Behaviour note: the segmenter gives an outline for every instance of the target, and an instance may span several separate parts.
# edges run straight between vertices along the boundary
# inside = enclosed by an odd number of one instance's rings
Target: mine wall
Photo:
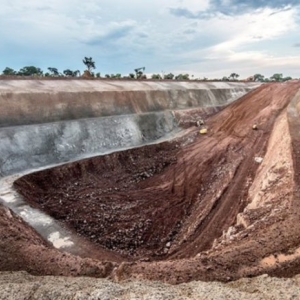
[[[255,83],[226,83],[176,82],[84,81],[74,80],[70,81],[8,80],[1,80],[0,85],[0,154],[0,173],[1,177],[25,171],[96,155],[149,143],[172,134],[178,132],[178,119],[175,112],[195,108],[210,108],[223,106],[238,98],[259,85]]]
[[[206,83],[196,82],[142,82],[120,81],[86,81],[74,80],[70,81],[8,80],[1,80],[0,85],[0,127],[35,124],[69,120],[76,120],[82,118],[89,118],[104,117],[116,115],[145,113],[205,106],[220,106],[238,98],[259,85],[259,83],[225,82]]]

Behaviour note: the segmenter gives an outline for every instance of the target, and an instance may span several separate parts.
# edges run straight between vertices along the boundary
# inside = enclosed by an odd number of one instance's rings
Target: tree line
[[[95,78],[128,79],[148,79],[145,73],[145,67],[137,68],[131,73],[127,76],[123,76],[119,73],[113,74],[105,74],[103,78],[100,72],[95,73],[94,71],[96,68],[95,62],[92,57],[85,57],[82,61],[86,68],[82,75],[79,70],[64,69],[61,73],[56,67],[48,67],[46,72],[39,68],[34,66],[26,66],[17,71],[9,67],[7,67],[2,71],[2,75],[7,76],[25,76],[48,77],[86,77],[90,78],[97,77]],[[194,76],[189,74],[179,74],[175,76],[173,73],[163,74],[157,74],[152,74],[149,79],[156,80],[188,80],[192,79],[205,81],[209,78],[194,78]],[[290,76],[284,77],[282,73],[276,73],[268,78],[261,74],[256,74],[247,78],[246,81],[250,81],[269,82],[273,81],[282,82],[293,79]],[[238,81],[240,76],[236,73],[232,73],[228,76],[223,76],[220,80],[220,78],[209,79],[211,80],[224,81]]]

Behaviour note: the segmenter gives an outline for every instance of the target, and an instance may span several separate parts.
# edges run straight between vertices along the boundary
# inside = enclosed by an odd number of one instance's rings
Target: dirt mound
[[[290,83],[263,85],[204,121],[208,131],[206,135],[199,135],[199,128],[190,127],[183,136],[170,141],[83,160],[27,175],[17,180],[14,186],[32,206],[42,209],[73,231],[105,250],[101,259],[113,261],[104,273],[117,280],[133,277],[160,280],[177,283],[198,279],[207,280],[230,280],[245,276],[253,276],[267,272],[278,275],[294,275],[300,268],[298,252],[300,232],[296,221],[299,215],[296,193],[297,182],[298,142],[288,128],[298,126],[297,121],[288,119],[286,108],[299,89],[300,82]],[[43,275],[44,271],[33,270]],[[257,125],[257,130],[253,130],[253,125]]]

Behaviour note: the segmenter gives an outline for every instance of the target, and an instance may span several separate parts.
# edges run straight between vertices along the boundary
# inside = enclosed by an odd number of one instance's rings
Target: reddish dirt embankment
[[[268,272],[280,275],[291,275],[300,269],[296,250],[299,245],[300,230],[297,226],[298,206],[293,205],[295,183],[293,177],[293,163],[297,158],[289,140],[276,132],[277,126],[285,136],[289,136],[286,108],[300,87],[299,81],[290,83],[264,85],[233,103],[220,112],[208,118],[205,123],[209,133],[204,136],[198,134],[199,128],[189,128],[183,136],[172,141],[92,158],[27,175],[16,181],[15,186],[31,205],[42,209],[63,223],[69,228],[105,249],[113,252],[126,261],[114,270],[111,276],[117,279],[133,277],[164,280],[173,283],[188,281],[195,279],[210,280],[216,279],[225,280]],[[275,181],[288,171],[292,173],[285,178],[285,183],[278,192]],[[270,145],[290,154],[285,156],[285,161],[281,162],[279,152],[271,152]],[[278,254],[286,256],[287,252],[294,257],[281,257],[281,261],[276,261]],[[251,129],[255,123],[258,130]],[[267,180],[263,174],[269,174]],[[50,263],[45,261],[45,268]],[[279,199],[284,205],[279,205]]]

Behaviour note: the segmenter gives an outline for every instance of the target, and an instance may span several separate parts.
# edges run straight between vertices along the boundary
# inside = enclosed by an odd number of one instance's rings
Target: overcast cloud
[[[134,68],[146,66],[146,73],[172,72],[176,73],[186,72],[199,77],[220,77],[235,72],[245,78],[257,72],[269,76],[278,71],[287,76],[300,77],[300,0],[287,1],[283,0],[163,0],[101,0],[49,0],[45,2],[36,0],[0,0],[0,56],[0,72],[7,66],[18,69],[26,65],[35,65],[45,70],[49,67],[56,67],[62,70],[69,68],[83,70],[82,57],[91,55],[96,62],[97,71],[103,75],[107,73],[121,73],[125,75],[132,72]]]

